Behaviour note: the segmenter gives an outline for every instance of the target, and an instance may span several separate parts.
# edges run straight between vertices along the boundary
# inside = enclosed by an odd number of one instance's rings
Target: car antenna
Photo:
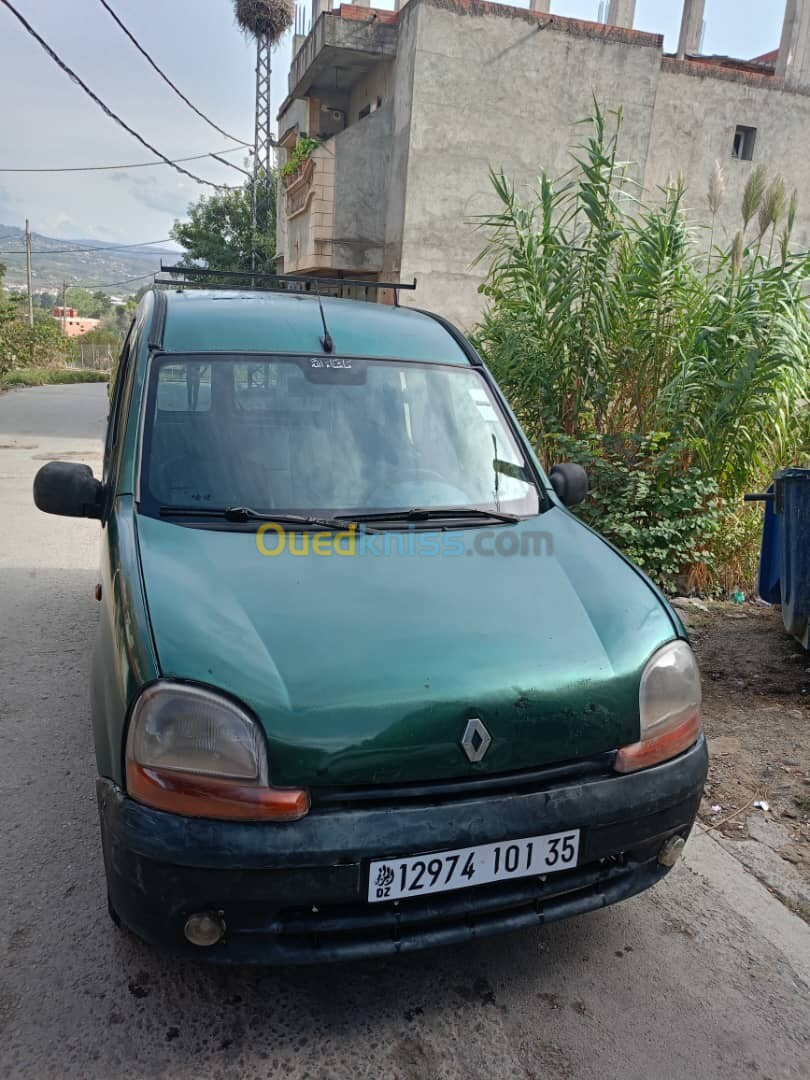
[[[327,326],[318,281],[315,282],[320,314],[324,331],[324,335],[320,339],[324,352],[331,353],[334,351],[334,343]]]

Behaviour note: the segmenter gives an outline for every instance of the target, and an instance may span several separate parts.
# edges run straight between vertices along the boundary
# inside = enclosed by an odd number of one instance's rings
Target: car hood
[[[377,545],[389,538],[389,555],[260,554],[254,531],[198,528],[139,515],[138,533],[147,602],[162,675],[217,687],[245,703],[261,721],[267,736],[272,781],[279,785],[335,786],[396,783],[500,773],[597,755],[638,739],[638,680],[648,656],[677,633],[667,608],[645,579],[600,538],[564,510],[557,508],[517,525],[457,530],[442,534],[459,554],[408,554],[427,534],[378,534]],[[481,763],[470,763],[459,744],[468,718],[480,717],[493,739]],[[508,533],[516,539],[499,541],[500,555],[493,550],[495,539]],[[476,538],[486,554],[473,551]]]

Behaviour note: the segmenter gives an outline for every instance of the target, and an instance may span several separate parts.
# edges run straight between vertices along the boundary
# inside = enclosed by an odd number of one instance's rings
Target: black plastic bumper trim
[[[708,763],[704,739],[675,760],[639,773],[565,784],[535,793],[495,794],[434,806],[323,811],[289,824],[230,823],[178,817],[138,805],[108,780],[98,780],[98,791],[105,859],[111,902],[124,923],[149,942],[181,947],[205,960],[245,963],[309,963],[388,954],[500,932],[596,908],[642,891],[665,874],[656,857],[667,836],[688,834],[696,815]],[[557,875],[481,887],[395,905],[366,905],[368,859],[460,847],[575,828],[581,829],[579,867]],[[223,912],[228,931],[224,943],[207,950],[194,949],[183,940],[182,927],[190,912],[212,909]]]

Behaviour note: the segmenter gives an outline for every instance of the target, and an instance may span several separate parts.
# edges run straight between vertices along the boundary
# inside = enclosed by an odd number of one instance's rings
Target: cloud
[[[18,224],[22,224],[19,218],[20,210],[20,204],[18,199],[4,186],[0,186],[0,222],[11,225]]]
[[[111,178],[113,182],[125,185],[130,195],[136,200],[150,209],[178,217],[184,216],[189,202],[193,201],[194,195],[191,184],[181,180],[167,182],[154,176],[143,176],[122,172],[114,174]]]

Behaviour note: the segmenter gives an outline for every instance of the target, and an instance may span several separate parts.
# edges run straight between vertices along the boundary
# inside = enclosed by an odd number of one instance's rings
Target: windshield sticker
[[[366,358],[353,358],[325,355],[324,356],[303,358],[298,362],[308,382],[338,385],[364,385],[366,381],[368,362]]]
[[[351,359],[336,357],[325,357],[323,358],[317,357],[311,359],[310,363],[311,369],[321,369],[325,368],[338,369],[352,369],[352,363]]]
[[[482,418],[489,424],[495,424],[499,423],[498,417],[484,389],[480,387],[469,387],[468,393]]]

